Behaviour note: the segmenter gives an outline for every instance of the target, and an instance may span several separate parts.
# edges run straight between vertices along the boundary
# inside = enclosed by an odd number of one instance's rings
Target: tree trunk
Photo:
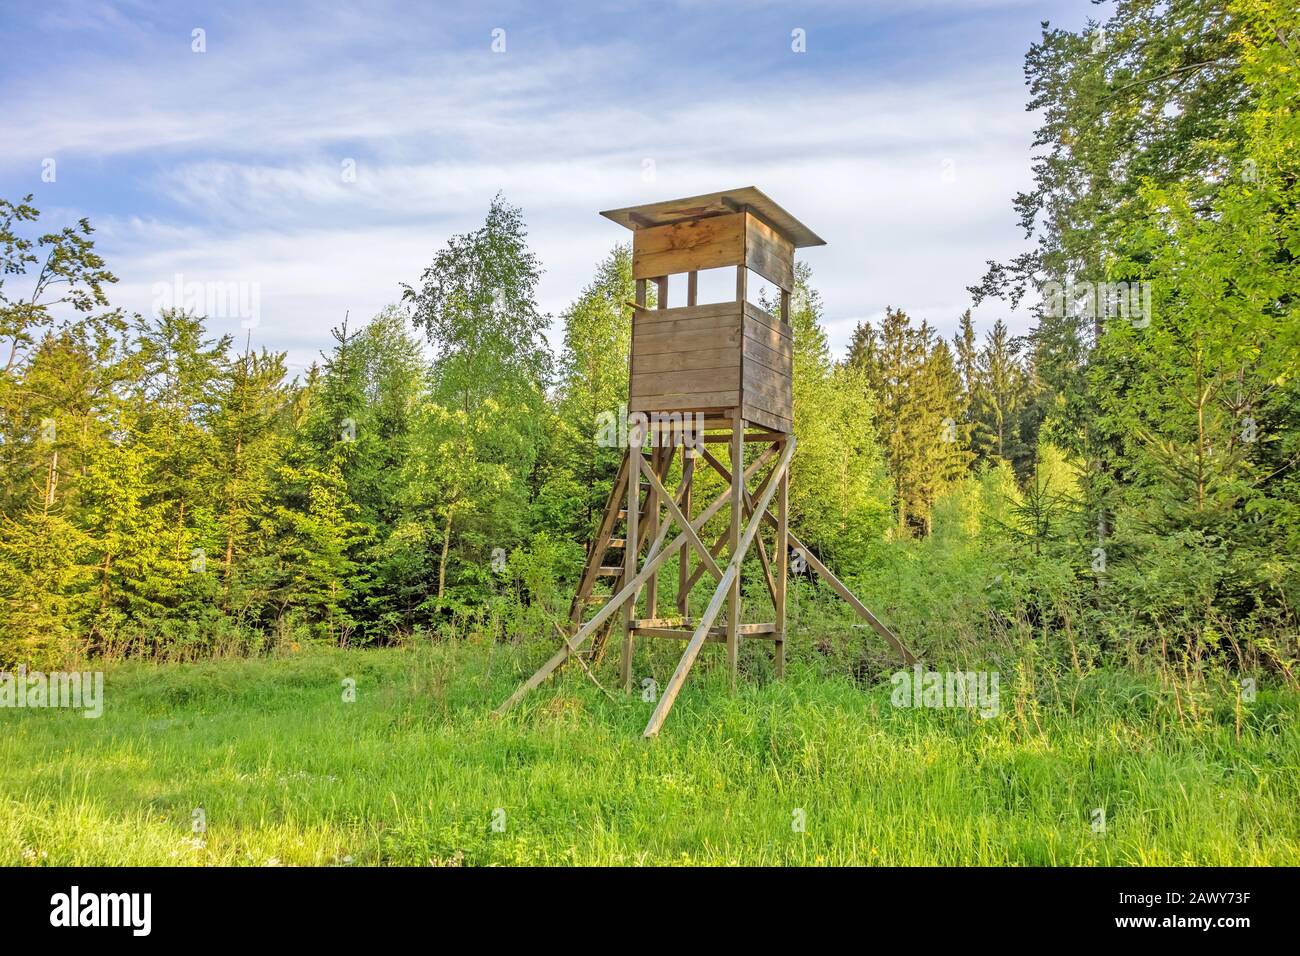
[[[439,565],[438,586],[436,596],[439,601],[443,598],[445,587],[445,578],[448,559],[452,520],[452,514],[449,510],[445,526]]]

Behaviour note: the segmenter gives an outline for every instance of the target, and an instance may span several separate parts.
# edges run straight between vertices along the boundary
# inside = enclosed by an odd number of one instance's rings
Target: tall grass
[[[104,717],[94,721],[66,711],[0,711],[0,864],[216,864],[407,865],[540,864],[1295,864],[1300,862],[1300,699],[1291,688],[1263,686],[1253,703],[1207,684],[1191,710],[1184,691],[1155,676],[1097,668],[1078,674],[1023,656],[1002,671],[1001,713],[987,720],[967,711],[894,708],[887,682],[823,666],[814,639],[804,639],[784,684],[767,679],[767,649],[754,640],[745,647],[746,676],[735,695],[726,692],[720,648],[708,647],[657,742],[639,738],[652,705],[638,694],[607,696],[577,668],[569,668],[502,721],[487,715],[552,648],[467,640],[380,651],[306,651],[274,657],[178,665],[129,662],[109,667]],[[664,680],[680,650],[676,643],[660,642],[639,652],[635,673]],[[356,681],[356,702],[342,701],[346,678]],[[206,830],[194,832],[195,810],[202,808]],[[612,661],[595,676],[608,684]]]

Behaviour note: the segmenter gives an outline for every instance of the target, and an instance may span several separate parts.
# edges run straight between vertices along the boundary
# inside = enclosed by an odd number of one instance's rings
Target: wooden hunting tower
[[[633,320],[629,412],[699,412],[731,422],[738,414],[748,424],[788,434],[793,420],[792,349],[789,308],[794,279],[794,249],[825,242],[758,190],[751,188],[603,212],[603,216],[633,230],[633,274],[638,295]],[[734,267],[735,300],[713,304],[697,305],[698,271]],[[775,317],[749,300],[748,272],[752,270],[780,289]],[[668,286],[674,276],[687,275],[686,306],[668,308]],[[657,310],[645,310],[647,281],[657,283]]]
[[[629,443],[596,536],[588,546],[586,567],[575,597],[563,646],[495,712],[502,714],[568,660],[600,659],[615,612],[623,609],[622,684],[630,691],[635,638],[645,637],[687,641],[681,660],[659,697],[644,736],[656,736],[704,642],[725,643],[733,687],[741,637],[773,641],[777,677],[784,673],[787,564],[791,547],[911,664],[916,659],[787,528],[790,460],[794,454],[791,307],[795,249],[825,242],[754,186],[699,196],[607,211],[600,214],[633,231],[633,277],[635,282],[629,388]],[[741,575],[751,545],[755,548],[772,605],[773,622],[744,624],[741,619]],[[734,267],[735,299],[701,306],[697,301],[699,271]],[[697,461],[719,473],[726,489],[695,515],[693,492]],[[660,574],[673,556],[677,557],[676,615],[661,618],[657,601]],[[750,270],[777,286],[776,316],[748,299]],[[690,592],[706,572],[717,581],[711,600],[698,618],[691,615]],[[710,548],[699,537],[707,523],[725,509],[729,526]],[[687,275],[686,306],[668,308],[670,277]],[[665,487],[679,447],[681,454],[676,491]],[[726,443],[729,461],[724,463],[708,446]],[[594,592],[600,578],[611,579],[611,592],[601,596]],[[657,284],[656,309],[647,308],[649,281]],[[760,531],[771,527],[770,555]],[[619,561],[606,563],[608,551],[622,552]],[[587,610],[596,603],[604,606],[587,621]],[[675,524],[680,533],[669,543],[666,535]],[[589,637],[593,647],[584,654],[578,653]],[[746,445],[759,446],[746,462]],[[714,626],[726,604],[725,624]],[[716,560],[726,552],[725,568]]]

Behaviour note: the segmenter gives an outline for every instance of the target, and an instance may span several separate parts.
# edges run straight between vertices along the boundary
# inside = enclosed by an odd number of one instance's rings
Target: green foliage
[[[791,321],[794,337],[793,371],[795,414],[794,430],[799,443],[793,463],[790,490],[791,521],[811,547],[831,561],[860,564],[881,539],[890,522],[889,486],[880,446],[874,438],[878,411],[863,371],[856,366],[835,364],[820,319],[822,307],[806,267],[799,267]]]
[[[1035,108],[1043,110],[1034,188],[1015,201],[1033,249],[1007,264],[993,264],[975,296],[1003,295],[1015,302],[1042,281],[1128,283],[1151,301],[1136,315],[1041,307],[1028,356],[1038,388],[1032,414],[1045,416],[1044,432],[1082,466],[1074,527],[1036,537],[1075,540],[1078,549],[1096,549],[1107,570],[1096,580],[1098,603],[1113,615],[1103,630],[1133,629],[1134,646],[1149,647],[1152,634],[1188,652],[1223,633],[1225,620],[1274,648],[1294,646],[1293,635],[1276,644],[1266,635],[1293,634],[1300,580],[1295,555],[1300,428],[1297,404],[1300,341],[1297,202],[1298,17],[1294,5],[1268,0],[1196,0],[1173,8],[1152,0],[1125,0],[1108,20],[1077,33],[1045,27],[1026,64]],[[1051,501],[1035,491],[1025,503],[1040,520]]]
[[[863,323],[855,329],[847,364],[862,371],[866,385],[877,399],[876,425],[893,488],[896,534],[902,536],[911,532],[930,533],[934,502],[951,482],[960,478],[969,455],[962,447],[958,418],[962,415],[962,375],[947,344],[923,321],[916,327],[904,311],[888,308],[879,328]]]
[[[1032,103],[1042,116],[1033,188],[1015,201],[1033,248],[1008,264],[993,264],[975,296],[1018,299],[1045,280],[1137,283],[1151,294],[1149,322],[1042,309],[1031,335],[1017,339],[1000,320],[981,332],[967,310],[950,342],[900,308],[856,329],[845,362],[832,356],[808,268],[798,266],[792,304],[796,437],[790,505],[793,528],[928,660],[1047,661],[1079,675],[1109,659],[1193,672],[1208,665],[1271,669],[1293,681],[1300,588],[1300,323],[1297,319],[1297,12],[1277,0],[1194,0],[1173,11],[1153,0],[1123,0],[1106,22],[1076,33],[1047,27],[1027,57]],[[204,317],[172,311],[130,322],[107,305],[112,276],[95,253],[88,223],[35,237],[31,202],[0,205],[0,335],[9,347],[0,386],[0,607],[7,616],[0,652],[5,662],[135,653],[184,659],[227,653],[278,652],[307,643],[374,646],[432,634],[553,639],[623,452],[601,434],[625,409],[633,284],[630,249],[614,247],[561,319],[563,346],[553,363],[535,295],[542,265],[528,247],[523,213],[497,196],[480,228],[450,238],[396,305],[356,329],[344,321],[318,366],[289,382],[281,354],[244,352],[207,332]],[[805,574],[793,590],[791,616],[817,635],[814,652],[853,675],[888,660],[824,586]],[[755,560],[746,570],[747,606],[761,612],[767,600]],[[719,488],[707,470],[697,478],[700,500]],[[677,585],[667,569],[659,583],[666,603]]]

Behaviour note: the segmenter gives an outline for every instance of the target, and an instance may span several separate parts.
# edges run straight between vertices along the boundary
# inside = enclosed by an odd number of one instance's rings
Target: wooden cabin
[[[633,230],[633,271],[637,299],[632,331],[629,413],[702,413],[709,424],[732,425],[738,417],[745,424],[788,435],[792,429],[792,336],[789,314],[794,278],[794,249],[825,244],[818,236],[753,186],[739,189],[608,211],[600,214]],[[697,305],[698,272],[723,267],[735,267],[735,298],[730,301]],[[749,270],[780,289],[777,316],[750,300]],[[686,306],[668,308],[669,281],[684,274],[687,285]],[[648,281],[657,285],[657,309],[646,308]]]

